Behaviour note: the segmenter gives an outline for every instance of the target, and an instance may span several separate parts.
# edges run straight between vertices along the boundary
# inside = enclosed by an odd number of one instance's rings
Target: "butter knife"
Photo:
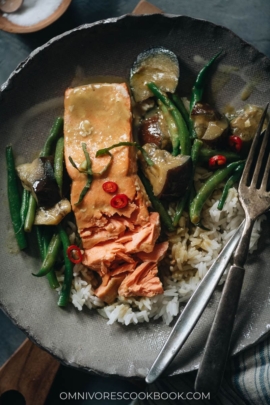
[[[234,234],[227,243],[211,267],[202,280],[183,310],[169,336],[145,379],[147,383],[153,383],[163,372],[172,361],[178,352],[182,347],[198,321],[222,275],[225,270],[232,255],[238,243],[244,227],[244,220]]]

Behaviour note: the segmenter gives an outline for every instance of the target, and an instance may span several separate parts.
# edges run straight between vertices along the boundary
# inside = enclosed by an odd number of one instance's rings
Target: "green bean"
[[[166,94],[161,91],[153,82],[147,84],[149,88],[152,92],[169,110],[174,120],[178,130],[179,142],[180,142],[181,154],[186,155],[190,155],[191,149],[191,145],[189,133],[187,126],[184,119],[172,101],[168,98]]]
[[[193,139],[197,138],[197,134],[194,127],[194,122],[192,118],[191,117],[191,113],[195,105],[201,101],[202,99],[206,83],[206,78],[209,72],[209,70],[212,65],[217,58],[218,58],[222,51],[221,51],[215,55],[199,72],[194,85],[191,92],[190,103],[189,125],[191,136]]]
[[[187,111],[185,106],[181,98],[176,94],[172,94],[172,99],[174,103],[178,109],[185,121],[187,126],[189,125],[189,116],[188,111]]]
[[[61,244],[60,236],[58,234],[54,234],[51,240],[45,257],[42,264],[41,268],[37,274],[32,273],[33,275],[37,277],[41,277],[47,275],[52,269],[55,263],[58,258],[60,252]]]
[[[190,190],[190,188],[189,187],[186,191],[186,192],[182,198],[177,202],[175,213],[172,223],[174,227],[178,227],[177,226],[182,215],[188,200],[189,200]]]
[[[139,176],[144,186],[148,196],[155,211],[159,213],[161,221],[164,226],[169,232],[173,232],[175,230],[172,224],[172,221],[167,211],[159,199],[154,195],[152,187],[149,181],[144,175],[141,171],[139,175]]]
[[[191,204],[191,202],[194,198],[196,194],[196,192],[194,184],[194,177],[196,169],[199,159],[200,152],[202,148],[204,142],[198,139],[195,139],[192,148],[191,153],[191,157],[193,165],[192,176],[190,188],[189,201],[189,208]]]
[[[162,111],[169,130],[169,132],[172,144],[172,155],[176,157],[179,153],[179,149],[180,143],[178,135],[178,131],[174,120],[167,107],[159,100],[158,99],[160,107]]]
[[[27,248],[27,243],[25,235],[22,224],[20,212],[21,206],[21,199],[19,187],[18,180],[15,167],[15,163],[11,144],[6,147],[6,153],[7,175],[7,187],[8,195],[9,207],[11,218],[12,223],[15,235],[18,245],[21,250]]]
[[[191,157],[193,164],[193,176],[195,172],[195,169],[199,160],[201,153],[203,145],[203,141],[196,139],[195,138],[192,148],[191,153]]]
[[[49,283],[51,288],[54,289],[58,288],[60,285],[57,279],[54,269],[52,269],[46,276],[47,279]]]
[[[190,199],[191,195],[193,180],[194,175],[196,166],[198,161],[200,151],[202,147],[203,143],[201,140],[195,139],[191,151],[191,157],[193,165],[191,177],[189,186],[188,187],[184,196],[178,202],[176,208],[175,214],[173,220],[173,225],[175,228],[178,224],[187,203]]]
[[[229,191],[229,189],[233,187],[233,185],[239,181],[241,177],[244,167],[244,162],[243,162],[236,168],[234,173],[233,174],[227,181],[225,185],[223,190],[222,195],[218,204],[217,208],[220,210],[222,210],[226,201]]]
[[[49,241],[48,228],[51,228],[47,226],[41,226],[37,225],[33,227],[35,231],[38,244],[40,255],[43,261],[45,259],[48,249]],[[57,279],[54,269],[51,269],[51,270],[46,276],[51,288],[54,289],[59,287],[60,285]]]
[[[60,192],[61,197],[62,195],[63,177],[64,157],[64,138],[60,137],[57,142],[55,151],[54,164],[54,175],[58,185]]]
[[[32,194],[31,194],[29,198],[28,209],[25,220],[24,227],[25,232],[31,232],[32,227],[34,223],[37,204],[37,203],[35,199]]]
[[[202,163],[208,163],[209,159],[214,156],[217,155],[222,155],[226,157],[226,159],[227,163],[228,163],[239,160],[241,157],[236,153],[229,151],[223,150],[215,150],[204,147],[200,149],[199,160]]]
[[[42,234],[41,227],[35,224],[34,229],[36,236],[36,238],[38,245],[40,255],[42,259],[43,261],[45,257],[45,252],[44,239]]]
[[[47,279],[51,288],[54,289],[59,288],[60,286],[60,285],[57,279],[56,274],[54,269],[51,269],[51,270],[46,276]]]
[[[189,199],[189,209],[191,204],[191,203],[195,197],[196,195],[196,191],[195,186],[193,181],[190,188]]]
[[[197,135],[194,126],[194,122],[191,117],[191,113],[195,105],[201,101],[203,97],[203,93],[206,85],[206,79],[210,69],[213,64],[217,58],[221,55],[222,51],[222,50],[215,55],[215,56],[210,59],[206,65],[202,68],[198,74],[194,85],[192,89],[190,103],[190,128],[192,133],[192,137],[196,139]]]
[[[51,129],[48,137],[43,148],[42,149],[40,153],[40,157],[48,156],[52,154],[52,149],[54,144],[58,139],[62,132],[63,126],[63,118],[61,117],[57,117]]]
[[[187,111],[182,100],[177,94],[173,94],[172,97],[174,103],[179,110],[183,117],[189,130],[189,134],[191,139],[196,139],[197,137],[196,131],[195,131],[194,127],[194,123]]]
[[[191,95],[190,106],[190,112],[191,112],[195,105],[197,103],[201,101],[206,83],[206,78],[209,72],[210,67],[211,67],[214,62],[220,55],[222,51],[221,51],[213,57],[201,70],[197,76],[195,83],[192,89]]]
[[[57,225],[57,226],[61,241],[62,242],[64,258],[65,266],[64,280],[60,294],[58,302],[58,306],[65,306],[68,304],[69,300],[72,282],[73,274],[73,266],[67,255],[67,250],[70,244],[69,239],[64,229],[63,228],[61,223]]]
[[[217,170],[205,183],[201,188],[196,196],[192,202],[190,208],[190,218],[192,223],[196,225],[200,223],[200,216],[202,208],[206,201],[211,195],[217,186],[223,181],[230,175],[234,172],[234,170],[244,161],[234,162],[229,164],[225,168]]]
[[[23,229],[25,221],[27,215],[29,202],[30,195],[30,191],[23,189],[22,198],[21,207],[20,209],[21,225]]]

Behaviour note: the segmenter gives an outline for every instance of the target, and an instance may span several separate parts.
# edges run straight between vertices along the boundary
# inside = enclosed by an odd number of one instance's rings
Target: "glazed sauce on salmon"
[[[66,90],[65,96],[64,132],[65,148],[65,160],[68,173],[72,180],[71,193],[71,202],[80,236],[82,240],[84,252],[83,264],[92,270],[98,272],[102,280],[100,287],[95,291],[96,295],[106,302],[111,303],[119,293],[124,296],[152,296],[163,292],[162,284],[158,276],[157,262],[164,256],[168,246],[167,242],[156,246],[156,241],[160,233],[160,222],[158,213],[149,211],[150,204],[146,193],[137,173],[136,151],[134,147],[122,146],[110,150],[112,157],[106,156],[96,157],[96,152],[101,149],[107,148],[120,142],[132,142],[132,118],[130,97],[126,83],[95,83]],[[81,192],[86,182],[86,173],[81,173],[71,164],[70,156],[78,168],[85,163],[85,155],[81,144],[85,144],[91,160],[93,179],[91,186],[81,202],[77,204]],[[116,182],[118,188],[117,193],[127,195],[128,203],[125,207],[117,209],[110,203],[113,195],[104,191],[102,185],[108,181]],[[107,169],[103,174],[102,171],[107,164]],[[142,261],[149,264],[143,266]]]

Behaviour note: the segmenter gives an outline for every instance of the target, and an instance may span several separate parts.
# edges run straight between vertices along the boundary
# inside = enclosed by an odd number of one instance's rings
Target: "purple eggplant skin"
[[[155,144],[158,148],[162,149],[171,150],[172,146],[169,128],[163,113],[158,107],[154,113],[142,120],[139,126],[138,133],[139,142],[142,146],[149,143]]]
[[[193,121],[194,128],[198,138],[202,140],[207,146],[214,148],[220,147],[226,142],[226,138],[229,132],[229,123],[228,119],[217,111],[212,108],[209,104],[205,103],[196,103],[191,112],[191,118]]]
[[[186,191],[189,184],[192,171],[192,163],[189,157],[182,165],[167,171],[167,177],[162,190],[158,198],[165,199],[172,199],[179,198],[183,197]]]
[[[181,198],[185,193],[189,184],[192,174],[192,164],[190,156],[181,155],[175,156],[171,155],[167,150],[159,149],[154,143],[147,143],[143,147],[154,164],[151,166],[147,165],[143,157],[140,157],[142,171],[152,185],[154,195],[158,198],[167,199]]]
[[[46,156],[42,157],[39,157],[30,163],[21,164],[15,168],[24,188],[30,191],[37,202],[39,207],[48,208],[52,207],[61,200],[61,196],[59,188],[54,175],[54,160],[53,156]],[[63,196],[69,195],[70,187],[70,181],[65,169],[63,175]]]
[[[134,99],[137,103],[143,101],[154,95],[148,88],[147,83],[154,82],[162,91],[167,92],[174,93],[178,83],[180,73],[178,59],[176,55],[171,51],[162,47],[155,48],[152,48],[144,51],[139,54],[134,62],[130,72],[130,85]]]
[[[159,119],[158,114],[153,116],[142,121],[142,122],[139,128],[138,134],[140,145],[144,145],[148,143],[152,143],[154,144],[159,148],[163,147],[162,146],[162,137],[163,137],[159,123]]]
[[[53,157],[48,156],[46,157],[39,157],[40,162],[43,168],[43,176],[35,181],[32,186],[32,191],[37,201],[39,207],[49,208],[53,206],[62,199],[61,197],[58,185],[55,178],[53,168]]]

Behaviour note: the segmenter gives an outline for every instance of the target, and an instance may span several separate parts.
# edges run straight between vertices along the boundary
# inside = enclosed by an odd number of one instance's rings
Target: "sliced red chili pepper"
[[[76,245],[70,245],[67,249],[67,255],[70,261],[75,264],[80,263],[82,260],[82,254],[80,248]]]
[[[114,193],[118,190],[118,186],[115,182],[111,181],[106,181],[108,182],[103,183],[102,187],[105,192],[110,193]]]
[[[125,208],[127,206],[128,202],[128,197],[124,194],[118,194],[112,198],[110,203],[112,207],[118,209]]]
[[[211,169],[215,169],[220,168],[220,167],[225,165],[227,160],[225,156],[221,155],[215,155],[209,159],[209,168]]]
[[[233,135],[229,137],[229,145],[234,151],[239,152],[241,151],[243,145],[243,141],[242,140],[239,136]]]

